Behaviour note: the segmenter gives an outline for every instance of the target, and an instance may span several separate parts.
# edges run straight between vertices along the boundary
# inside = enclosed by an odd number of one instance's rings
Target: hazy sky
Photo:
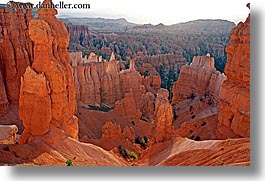
[[[85,3],[90,4],[91,8],[86,10],[59,10],[59,15],[90,17],[117,18],[126,18],[128,21],[141,24],[145,24],[150,23],[154,24],[163,23],[168,25],[197,19],[224,19],[232,21],[236,23],[240,21],[244,21],[250,11],[246,8],[246,4],[251,0],[129,0],[131,1],[125,0],[64,0],[64,3]],[[40,0],[19,0],[22,2],[27,2],[38,3]],[[54,3],[59,3],[60,0],[53,0]],[[6,0],[4,0],[4,2],[9,2]]]

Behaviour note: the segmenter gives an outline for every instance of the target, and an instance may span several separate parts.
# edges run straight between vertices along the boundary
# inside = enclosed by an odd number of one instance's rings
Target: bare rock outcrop
[[[135,140],[135,131],[132,127],[128,126],[125,126],[124,131],[123,129],[123,134],[125,138],[132,142],[136,141]]]
[[[132,91],[133,94],[136,100],[140,100],[140,96],[143,91],[142,91],[144,88],[142,82],[142,78],[140,74],[135,68],[134,60],[131,60],[129,69],[128,69],[121,71],[119,75],[120,79],[120,85],[122,97],[124,97],[126,93]]]
[[[168,99],[169,95],[169,93],[166,89],[162,89],[162,88],[158,91],[155,104],[155,123],[153,131],[152,136],[155,142],[159,142],[164,141],[167,139],[171,138],[173,134],[172,121],[173,123],[173,112],[172,107]]]
[[[227,76],[227,80],[223,83],[220,98],[220,112],[218,118],[219,121],[217,134],[220,139],[232,138],[239,137],[250,137],[250,14],[244,23],[240,22],[230,33],[230,41],[228,44],[226,49],[227,53],[227,61],[225,69],[225,73]]]
[[[120,126],[120,125],[110,122],[112,121],[107,121],[109,122],[106,122],[102,128],[102,135],[101,139],[104,140],[120,140],[122,137],[122,130]]]
[[[142,117],[140,117],[144,120],[150,121],[154,120],[155,104],[155,99],[156,99],[154,94],[150,92],[145,92],[147,93],[142,94],[140,110],[142,113]]]
[[[110,62],[98,61],[99,62],[92,61],[86,62],[81,58],[82,54],[81,52],[77,53],[76,52],[72,52],[70,57],[72,62],[72,66],[76,88],[76,95],[78,103],[85,104],[91,106],[100,106],[105,105],[110,107],[114,106],[116,100],[120,100],[122,98],[121,93],[120,87],[119,72],[124,68],[120,62],[115,60],[115,56]]]
[[[183,66],[180,73],[179,79],[174,83],[173,90],[173,95],[172,104],[174,108],[174,118],[175,120],[173,125],[176,134],[185,137],[196,140],[218,139],[215,133],[217,125],[217,116],[219,109],[219,99],[221,88],[223,82],[226,78],[226,76],[215,69],[214,64],[214,58],[211,58],[209,53],[205,56],[195,56],[191,64]]]
[[[139,107],[137,103],[138,102],[134,95],[132,87],[129,92],[125,94],[124,98],[115,102],[115,106],[114,110],[115,114],[121,116],[119,117],[124,117],[132,119],[140,119],[142,115],[142,114]]]
[[[151,93],[156,94],[157,92],[160,88],[161,83],[161,79],[159,74],[153,66],[149,63],[144,63],[139,67],[137,69],[142,76],[143,76],[143,80],[142,81],[145,87],[145,89],[149,92],[153,92]]]
[[[111,54],[110,62],[108,64],[106,71],[106,75],[109,76],[109,80],[112,80],[112,84],[110,84],[110,89],[113,90],[113,95],[114,101],[121,99],[122,95],[121,94],[120,82],[119,73],[117,65],[117,61],[115,59],[114,53]],[[103,93],[104,95],[104,91],[102,88]]]
[[[25,128],[20,138],[20,143],[30,143],[34,137],[42,137],[47,142],[52,143],[63,137],[66,135],[78,139],[77,133],[78,127],[78,121],[74,114],[76,106],[75,88],[69,56],[67,49],[69,39],[69,35],[63,22],[58,21],[55,16],[57,13],[57,9],[41,9],[37,10],[38,18],[30,21],[29,26],[29,35],[34,43],[34,60],[32,67],[28,67],[25,73],[21,78],[21,82],[19,102],[19,115]],[[43,4],[51,4],[52,0],[44,0]]]
[[[174,84],[173,89],[173,95],[172,104],[174,104],[180,101],[184,100],[188,98],[193,98],[197,96],[202,96],[206,94],[211,95],[212,95],[215,101],[217,101],[219,97],[221,86],[226,77],[224,74],[222,74],[214,68],[214,58],[212,58],[208,56],[195,56],[193,59],[192,63],[190,65],[186,65],[182,67],[179,78]]]
[[[160,86],[161,81],[159,76],[155,69],[151,67],[152,75],[143,76],[136,70],[134,60],[131,60],[129,69],[125,69],[124,64],[120,61],[116,61],[113,53],[109,62],[101,61],[103,62],[98,62],[80,63],[82,54],[81,53],[72,52],[70,54],[72,65],[73,73],[75,81],[76,89],[76,94],[77,102],[82,105],[91,106],[106,106],[114,109],[115,102],[124,98],[126,94],[132,91],[134,99],[137,100],[136,103],[137,108],[142,110],[144,112],[143,106],[147,107],[148,97],[151,97],[145,94],[149,92],[154,95],[155,95]],[[151,110],[146,110],[149,112]]]
[[[26,9],[23,8],[23,3],[20,3],[21,7],[14,8],[10,9],[5,7],[0,7],[0,63],[0,67],[5,84],[6,92],[8,100],[11,104],[18,104],[19,97],[20,83],[20,77],[25,73],[26,67],[32,64],[33,60],[33,43],[29,36],[29,23],[33,18],[30,8]],[[10,1],[11,4],[16,2]]]

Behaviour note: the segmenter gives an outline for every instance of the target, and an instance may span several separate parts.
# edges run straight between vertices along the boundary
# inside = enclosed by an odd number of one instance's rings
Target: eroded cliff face
[[[12,160],[13,164],[64,165],[66,159],[76,157],[75,163],[82,165],[129,165],[130,163],[117,156],[112,149],[120,145],[140,155],[138,165],[249,165],[249,138],[224,140],[197,142],[175,136],[172,129],[174,113],[168,99],[169,95],[168,91],[160,88],[161,81],[154,67],[163,64],[170,69],[176,66],[168,60],[154,59],[155,66],[147,62],[138,67],[134,65],[134,61],[130,61],[130,68],[125,70],[124,64],[115,60],[115,57],[111,56],[110,62],[101,62],[99,57],[92,53],[88,57],[82,58],[79,52],[72,57],[77,61],[72,61],[73,71],[69,63],[70,62],[67,50],[69,36],[64,25],[55,19],[56,9],[40,9],[38,19],[30,19],[30,15],[22,14],[20,10],[12,15],[4,14],[0,18],[0,56],[1,60],[0,85],[0,106],[19,101],[19,115],[23,122],[25,129],[19,140],[20,143],[30,143],[35,141],[36,145],[12,145],[8,148],[12,154],[7,154],[7,147],[1,146],[0,155],[7,155],[0,158],[0,165],[7,163]],[[218,138],[239,137],[249,137],[249,61],[249,17],[246,22],[239,25],[231,34],[231,41],[227,48],[229,58],[226,73],[230,78],[225,83],[221,95],[221,112],[219,116],[218,131],[214,132],[217,125],[218,100],[221,85],[225,77],[214,70],[212,58],[206,57],[196,57],[194,61],[189,68],[183,68],[191,79],[182,81],[183,85],[189,91],[186,95],[181,89],[176,88],[177,103],[174,108],[175,112],[179,112],[179,119],[186,121],[182,124],[178,122],[176,134],[196,140],[215,139],[217,134]],[[85,136],[91,144],[77,143],[79,126],[78,121],[74,114],[76,107],[76,99],[86,105],[103,106],[101,105],[113,106],[113,110],[106,112],[81,110],[77,115],[91,119],[86,122],[79,123],[83,126],[82,140],[86,141]],[[13,126],[9,126],[0,131],[1,143],[15,143],[17,128]],[[143,148],[136,144],[135,138],[145,136],[155,143]],[[12,59],[8,57],[4,51],[13,52]],[[15,93],[17,87],[20,88],[20,95]],[[17,83],[21,74],[21,86]],[[192,84],[198,81],[196,90]],[[44,3],[51,3],[51,0],[45,0]],[[6,13],[5,10],[0,9],[0,13]],[[247,66],[239,66],[246,62]],[[80,32],[87,31],[81,28]],[[1,107],[0,112],[6,109]],[[21,22],[15,18],[21,18]],[[51,144],[48,148],[46,143]],[[109,152],[102,149],[112,150]],[[36,150],[36,146],[41,149]]]
[[[76,93],[77,101],[80,105],[91,106],[106,106],[114,109],[116,102],[124,98],[125,98],[126,94],[132,91],[134,99],[137,100],[136,103],[137,108],[143,110],[143,112],[147,112],[142,108],[147,106],[148,96],[143,95],[149,92],[154,95],[160,87],[161,80],[156,70],[152,67],[148,67],[148,65],[146,69],[141,69],[142,71],[146,70],[150,70],[150,74],[143,76],[136,70],[134,60],[131,59],[129,69],[125,69],[124,63],[120,61],[116,61],[113,53],[109,62],[101,61],[85,63],[84,62],[81,57],[82,56],[81,52],[79,53],[74,52],[70,53],[76,88]]]
[[[165,89],[160,89],[157,94],[155,105],[155,124],[153,130],[152,136],[155,142],[161,142],[171,138],[173,134],[172,121],[173,123],[173,112],[172,107],[168,99],[169,95],[169,92]]]
[[[205,94],[213,96],[213,98],[216,102],[219,98],[219,97],[221,86],[226,77],[224,74],[222,74],[214,68],[214,58],[212,58],[208,56],[195,56],[191,64],[183,66],[180,73],[179,79],[174,83],[172,104],[174,104],[180,101],[184,100],[188,98],[193,98],[197,96],[204,96]]]
[[[209,54],[206,56],[200,56],[194,57],[192,63],[188,66],[189,65],[184,65],[181,70],[179,78],[175,83],[173,89],[173,96],[172,103],[174,110],[174,125],[175,133],[180,136],[189,138],[195,140],[218,139],[215,133],[217,125],[217,116],[219,109],[219,99],[221,88],[223,82],[226,78],[226,76],[215,69],[214,64],[214,59],[209,56]]]
[[[34,43],[34,61],[31,67],[27,67],[26,71],[21,78],[21,82],[19,102],[19,115],[25,128],[20,138],[20,143],[30,143],[34,137],[42,136],[45,142],[54,142],[66,135],[78,139],[78,121],[74,114],[76,106],[75,87],[67,48],[69,40],[69,35],[63,23],[57,20],[55,16],[58,12],[54,9],[41,9],[37,11],[39,18],[29,21],[29,35]],[[51,4],[51,0],[44,0],[43,4]]]
[[[12,9],[11,8],[12,14],[10,13],[10,9],[6,8],[0,8],[0,67],[3,78],[5,85],[7,97],[8,101],[12,104],[18,104],[19,97],[20,83],[20,77],[25,73],[26,67],[32,64],[33,60],[33,41],[29,37],[29,23],[33,18],[33,16],[30,9],[24,9],[20,8]],[[15,3],[14,1],[10,3]]]
[[[218,116],[219,121],[217,134],[219,138],[223,139],[227,138],[244,137],[250,137],[250,14],[244,23],[240,22],[230,33],[230,41],[228,44],[226,49],[227,53],[227,63],[225,69],[225,73],[227,76],[227,80],[223,84],[221,93],[220,98],[220,112]]]
[[[142,75],[143,75],[143,83],[145,87],[145,89],[149,92],[151,92],[155,95],[160,88],[161,84],[161,78],[159,74],[153,66],[149,63],[144,63],[139,67],[137,67],[137,71]]]
[[[83,25],[74,25],[70,23],[66,25],[67,31],[71,34],[70,41],[71,42],[72,42],[69,47],[70,50],[74,50],[76,51],[85,49],[85,48],[81,46],[85,46],[84,45],[88,46],[92,45],[92,43],[90,37],[90,33],[87,26]],[[77,42],[79,43],[76,43]]]

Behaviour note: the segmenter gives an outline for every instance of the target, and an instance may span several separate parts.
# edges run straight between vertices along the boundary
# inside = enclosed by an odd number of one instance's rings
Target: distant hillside
[[[89,27],[89,30],[108,31],[120,31],[131,27],[136,26],[136,24],[128,22],[125,18],[114,19],[96,18],[60,18],[60,20],[64,21],[66,24],[71,23],[75,25],[85,25]]]
[[[214,19],[216,20],[210,19],[207,19],[203,20],[196,20],[183,23],[180,23],[172,25],[171,27],[175,29],[183,30],[191,32],[198,31],[204,31],[208,32],[211,31],[217,33],[221,32],[222,33],[230,33],[231,28],[235,27],[237,25],[233,22],[231,22],[226,20]]]
[[[207,33],[214,33],[229,34],[231,29],[235,27],[235,23],[226,20],[214,19],[206,19],[202,20],[197,20],[181,23],[170,25],[168,26],[161,23],[157,25],[147,24],[142,25],[138,25],[131,27],[128,31],[132,32],[136,31],[147,32],[164,31],[178,33],[186,33],[184,34],[191,33],[196,33],[200,32]]]
[[[187,33],[202,32],[222,33],[229,34],[230,30],[235,27],[235,23],[226,20],[216,19],[205,19],[195,20],[187,22],[170,25],[165,25],[161,23],[157,25],[147,24],[140,24],[140,25],[133,23],[129,22],[124,18],[115,19],[95,18],[78,18],[73,17],[69,18],[58,18],[66,23],[66,24],[71,23],[74,25],[85,25],[89,27],[89,30],[102,31],[115,31],[113,32],[127,31],[131,32],[138,31],[144,32],[145,31],[149,32],[150,31],[165,31],[165,30],[169,32],[173,31],[179,33],[183,32]]]

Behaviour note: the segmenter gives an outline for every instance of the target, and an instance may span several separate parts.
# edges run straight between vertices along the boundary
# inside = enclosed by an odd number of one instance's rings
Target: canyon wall
[[[226,76],[215,69],[214,64],[214,58],[207,56],[195,56],[191,64],[183,66],[180,73],[179,79],[174,83],[172,104],[175,104],[180,101],[191,98],[195,98],[196,96],[200,96],[211,95],[215,101],[218,101],[220,93],[221,86],[223,82],[226,78]]]
[[[202,140],[213,139],[217,139],[216,133],[215,133],[218,121],[217,120],[217,115],[219,111],[219,98],[221,89],[223,82],[226,78],[226,76],[215,69],[214,64],[214,58],[210,58],[209,54],[206,56],[195,56],[191,64],[189,65],[185,65],[181,68],[179,79],[174,83],[173,90],[173,98],[171,104],[173,105],[174,115],[174,121],[173,125],[175,130],[175,134],[180,136],[189,138],[197,141]]]
[[[161,80],[157,72],[153,69],[153,73],[146,76],[142,76],[135,68],[134,60],[131,59],[129,69],[125,69],[124,63],[120,61],[115,60],[114,54],[112,54],[111,59],[107,62],[103,60],[99,62],[84,62],[82,59],[82,53],[72,52],[70,54],[75,82],[77,95],[76,95],[78,103],[83,104],[87,106],[105,106],[113,108],[116,101],[120,100],[125,97],[125,94],[129,93],[131,88],[135,99],[141,100],[141,95],[145,92],[152,92],[154,95],[160,87]],[[138,101],[137,106],[140,107],[139,101]]]
[[[239,137],[250,137],[250,14],[244,23],[240,22],[230,33],[230,41],[228,44],[226,49],[227,53],[227,63],[225,69],[225,73],[227,76],[227,80],[223,84],[221,93],[220,98],[220,112],[218,116],[219,121],[217,134],[220,139],[232,138]]]
[[[63,22],[58,21],[55,16],[58,10],[50,8],[51,9],[40,9],[37,11],[38,15],[38,19],[34,19],[29,22],[29,35],[34,43],[34,60],[32,66],[28,66],[25,73],[21,78],[21,83],[19,101],[19,115],[25,128],[20,138],[20,143],[30,143],[34,137],[41,137],[45,142],[53,143],[66,135],[78,139],[78,121],[74,114],[76,106],[75,88],[69,56],[67,48],[69,40],[69,35],[65,27]],[[52,4],[51,0],[44,0],[43,4]]]
[[[29,23],[33,18],[31,11],[33,9],[29,9],[15,8],[9,9],[1,6],[0,11],[0,69],[5,87],[8,101],[12,104],[18,104],[19,97],[20,83],[20,77],[25,73],[26,67],[32,64],[33,60],[33,41],[29,37]],[[16,2],[11,2],[10,1],[11,5]],[[12,13],[9,12],[12,11]]]
[[[90,51],[86,51],[87,47],[91,46],[93,42],[91,42],[90,33],[87,26],[83,25],[74,25],[70,23],[66,25],[67,30],[70,34],[71,35],[70,38],[69,50],[74,51],[83,51],[87,53]]]

